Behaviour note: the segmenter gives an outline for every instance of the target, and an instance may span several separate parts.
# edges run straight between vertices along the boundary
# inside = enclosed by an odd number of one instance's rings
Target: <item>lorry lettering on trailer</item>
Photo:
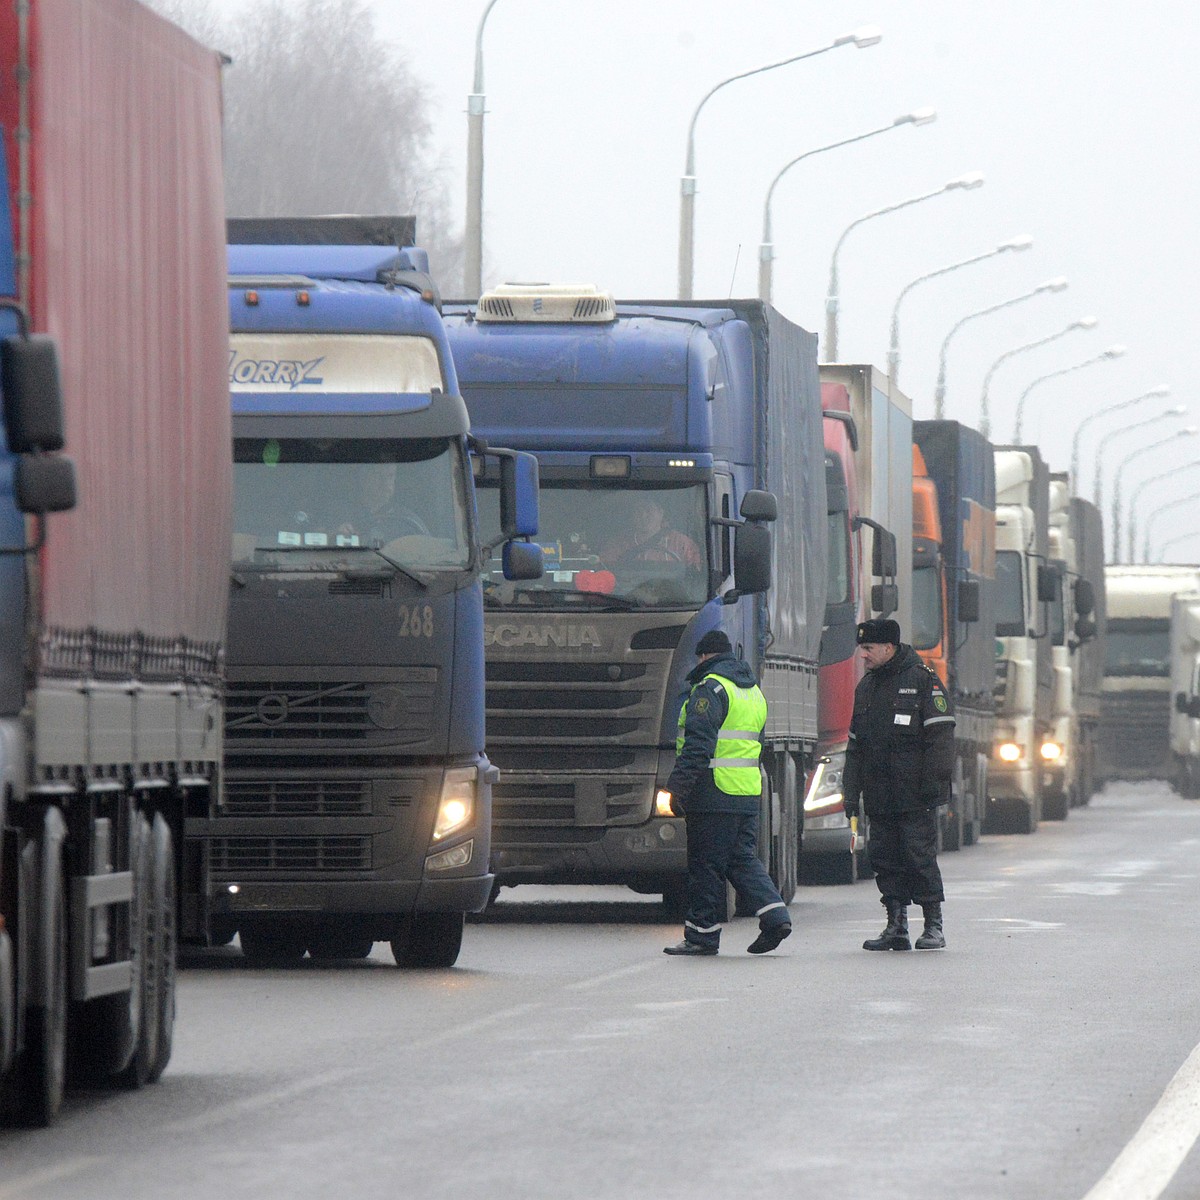
[[[231,349],[229,364],[229,381],[231,385],[269,385],[274,384],[285,385],[292,389],[306,384],[315,387],[323,386],[325,381],[322,376],[315,376],[311,374],[325,360],[322,356],[306,362],[283,360],[263,360],[239,358],[237,349]]]
[[[591,286],[508,286],[495,289],[475,303],[447,303],[446,318],[462,390],[478,435],[538,454],[545,578],[534,586],[512,586],[492,571],[485,583],[489,753],[503,772],[494,796],[493,855],[499,883],[622,883],[679,907],[685,895],[686,829],[662,790],[673,765],[678,716],[700,636],[721,627],[759,676],[768,704],[758,851],[788,900],[796,888],[800,792],[816,740],[816,671],[825,589],[825,513],[815,339],[760,302],[619,301]],[[490,468],[477,479],[483,527],[497,521],[496,475]]]
[[[465,913],[482,909],[490,896],[491,793],[497,774],[485,752],[482,565],[497,549],[506,586],[541,577],[541,552],[526,540],[537,531],[536,464],[532,457],[484,445],[472,437],[424,252],[400,243],[413,224],[404,218],[331,218],[230,221],[228,314],[234,351],[257,370],[236,371],[225,401],[233,409],[234,525],[229,627],[225,805],[199,836],[210,849],[214,941],[239,937],[244,955],[263,961],[365,957],[377,940],[389,941],[398,966],[449,967],[460,953]],[[497,469],[504,517],[495,542],[482,541],[475,515],[472,457]],[[267,370],[271,363],[321,364],[320,377]]]
[[[229,415],[223,365],[229,348],[222,273],[221,58],[132,0],[35,0],[0,9],[0,349],[5,441],[0,469],[9,481],[0,497],[0,1100],[4,1118],[46,1126],[57,1115],[68,1076],[134,1088],[161,1075],[172,1052],[177,944],[204,942],[209,867],[201,847],[184,847],[186,829],[209,818],[221,792],[223,648],[230,513]]]

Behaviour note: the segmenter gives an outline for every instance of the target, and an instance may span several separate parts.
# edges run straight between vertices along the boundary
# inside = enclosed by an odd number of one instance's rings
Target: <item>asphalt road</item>
[[[859,945],[883,926],[875,886],[802,888],[791,910],[796,932],[774,955],[746,956],[756,923],[742,918],[727,925],[717,959],[675,960],[660,951],[680,935],[652,900],[618,889],[513,889],[468,930],[458,966],[451,971],[400,972],[383,945],[363,964],[251,971],[234,948],[192,958],[181,975],[175,1054],[161,1083],[137,1093],[73,1093],[54,1130],[0,1132],[0,1200],[363,1198],[495,1196],[511,1200],[664,1200],[748,1196],[945,1200],[1192,1200],[1200,1195],[1200,1152],[1188,1153],[1200,1124],[1200,1065],[1167,1088],[1200,1039],[1200,810],[1160,785],[1114,788],[1032,836],[999,836],[945,857],[947,951],[868,954]]]

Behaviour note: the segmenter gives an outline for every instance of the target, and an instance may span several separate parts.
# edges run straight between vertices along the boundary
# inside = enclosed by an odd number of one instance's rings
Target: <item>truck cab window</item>
[[[942,599],[939,572],[935,566],[930,565],[914,568],[912,578],[912,644],[916,650],[930,650],[941,642],[942,617]]]
[[[996,557],[996,636],[1026,636],[1027,631],[1024,614],[1022,556],[1019,551],[998,551]]]

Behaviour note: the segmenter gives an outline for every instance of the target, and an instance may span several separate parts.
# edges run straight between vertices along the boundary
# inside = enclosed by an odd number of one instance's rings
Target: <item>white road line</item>
[[[589,989],[617,979],[621,979],[645,971],[658,964],[658,959],[648,959],[625,967],[565,985],[564,990],[576,991]]]
[[[1168,1185],[1200,1135],[1200,1045],[1198,1045],[1175,1075],[1138,1131],[1097,1184],[1086,1195],[1083,1200],[1157,1200]]]
[[[71,1159],[0,1185],[0,1200],[14,1200],[44,1186],[79,1174],[105,1160],[90,1156]]]

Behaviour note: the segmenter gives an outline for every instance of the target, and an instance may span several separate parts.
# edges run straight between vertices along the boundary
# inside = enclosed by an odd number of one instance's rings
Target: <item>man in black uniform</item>
[[[857,638],[868,669],[856,689],[843,782],[846,813],[856,815],[861,798],[869,821],[869,857],[887,913],[887,926],[879,936],[862,943],[865,950],[911,950],[906,907],[911,902],[922,905],[925,929],[915,944],[918,949],[939,949],[945,946],[942,915],[943,885],[937,862],[938,806],[948,800],[954,761],[954,715],[940,680],[909,644],[901,644],[899,625],[893,619],[873,619],[858,625]]]
[[[775,949],[792,931],[789,912],[757,854],[758,818],[761,784],[759,760],[767,706],[752,669],[734,654],[728,636],[718,629],[704,634],[696,645],[698,663],[686,678],[691,690],[680,714],[676,761],[666,789],[672,795],[672,811],[687,818],[688,905],[682,941],[663,950],[670,955],[709,956],[718,954],[727,879],[759,919],[760,933],[748,950],[755,955]]]

